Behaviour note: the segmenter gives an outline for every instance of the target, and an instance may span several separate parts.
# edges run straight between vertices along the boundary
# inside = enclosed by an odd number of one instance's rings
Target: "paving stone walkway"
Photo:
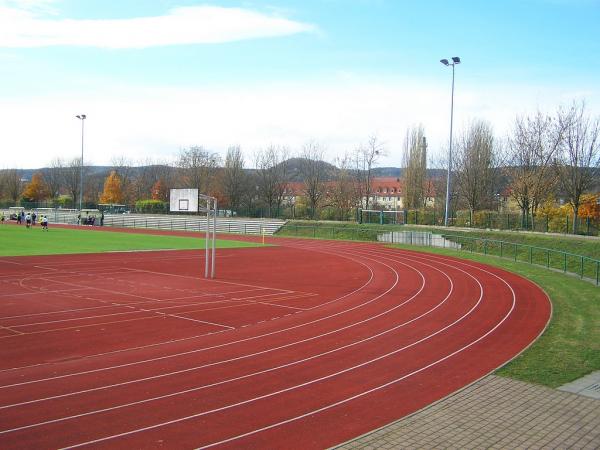
[[[600,449],[600,400],[501,377],[490,375],[465,389],[411,416],[337,447],[339,449],[555,449]]]

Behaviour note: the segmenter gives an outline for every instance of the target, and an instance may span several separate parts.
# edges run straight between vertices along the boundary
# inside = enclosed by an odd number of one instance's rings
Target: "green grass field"
[[[17,256],[63,254],[92,253],[115,251],[171,249],[202,249],[206,246],[204,239],[198,234],[187,237],[102,231],[86,229],[51,228],[48,232],[43,232],[40,225],[27,229],[23,226],[0,225],[0,256]],[[261,245],[256,243],[222,240],[216,240],[217,248],[254,247]]]

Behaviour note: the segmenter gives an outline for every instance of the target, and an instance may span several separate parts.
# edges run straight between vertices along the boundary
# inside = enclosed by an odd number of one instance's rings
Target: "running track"
[[[499,269],[452,258],[392,249],[378,245],[327,241],[276,239],[277,247],[217,251],[217,281],[201,279],[203,255],[198,251],[167,251],[0,259],[0,448],[237,448],[322,448],[338,444],[416,411],[481,378],[518,354],[540,335],[551,316],[551,305],[546,295],[533,283]]]

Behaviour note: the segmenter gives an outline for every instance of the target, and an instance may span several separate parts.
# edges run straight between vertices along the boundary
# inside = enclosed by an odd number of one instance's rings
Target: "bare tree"
[[[431,178],[429,187],[430,193],[434,198],[434,207],[441,224],[443,224],[447,185],[448,153],[446,148],[445,150],[431,157],[429,163],[430,167],[439,171],[443,172],[443,175],[439,175]],[[450,183],[449,208],[449,219],[451,216],[453,211],[457,210],[459,206],[459,197],[456,182]]]
[[[315,219],[317,216],[318,209],[326,193],[326,187],[325,183],[327,174],[323,161],[324,155],[324,150],[316,141],[311,141],[304,145],[303,149],[300,156],[302,158],[300,168],[300,172],[304,181],[304,192],[309,203],[311,218]]]
[[[569,203],[573,210],[575,221],[574,219],[573,234],[578,232],[577,219],[582,200],[582,196],[593,186],[600,173],[600,117],[592,118],[586,114],[585,103],[580,105],[573,105],[568,110],[560,109],[557,115],[558,119],[557,129],[561,134],[559,149],[556,160],[555,168],[558,176],[558,181],[562,191],[566,194]]]
[[[489,124],[483,121],[474,121],[461,135],[458,140],[454,163],[456,173],[455,178],[459,194],[471,211],[489,208],[493,202],[493,188],[497,181],[498,167],[498,157],[493,133]]]
[[[255,156],[256,176],[257,189],[259,197],[266,207],[268,216],[278,215],[287,186],[289,150],[285,147],[271,146],[264,150],[257,152]]]
[[[62,175],[62,183],[68,194],[73,200],[74,205],[78,205],[81,183],[81,158],[73,158],[63,166]]]
[[[24,187],[22,179],[22,171],[15,169],[9,169],[4,171],[3,172],[2,180],[3,179],[2,185],[3,185],[5,194],[8,199],[12,201],[16,204],[20,197]]]
[[[175,169],[170,166],[167,162],[157,162],[150,159],[138,162],[137,175],[132,182],[132,196],[131,201],[150,199],[152,195],[152,188],[158,180],[162,180],[166,189],[181,187],[183,186],[175,182],[174,177]]]
[[[180,151],[177,166],[180,168],[183,182],[186,187],[196,188],[203,193],[210,193],[213,187],[216,170],[219,164],[220,159],[218,154],[207,150],[200,146],[194,146]]]
[[[353,156],[355,180],[355,186],[357,190],[357,195],[361,200],[365,198],[364,205],[365,209],[369,208],[372,191],[373,168],[378,162],[380,157],[385,155],[385,149],[383,143],[378,140],[377,136],[373,135],[368,140],[366,145],[360,145],[355,151]]]
[[[63,175],[64,165],[63,161],[59,158],[54,158],[51,162],[49,167],[42,170],[43,179],[48,191],[48,193],[51,199],[55,198],[59,195],[63,182],[64,177]]]
[[[240,146],[232,146],[228,148],[224,167],[221,173],[221,182],[222,192],[228,203],[229,208],[233,211],[239,210],[246,187],[246,174],[244,170],[245,161]]]
[[[335,165],[340,169],[335,172],[335,177],[331,184],[329,191],[329,198],[331,205],[335,210],[337,220],[347,220],[352,209],[358,205],[359,200],[356,196],[356,191],[353,178],[350,170],[352,157],[347,154],[342,157],[335,160]]]
[[[551,117],[543,115],[539,110],[534,117],[517,117],[508,143],[509,152],[506,171],[510,181],[511,195],[520,207],[524,220],[530,211],[534,216],[537,209],[553,190],[553,186],[556,180],[552,171],[552,160],[562,139],[563,132]]]
[[[425,197],[424,193],[427,167],[427,145],[423,127],[420,125],[407,130],[405,139],[403,161],[404,159],[404,171],[403,175],[405,188],[404,199],[404,207],[410,209],[424,207]]]

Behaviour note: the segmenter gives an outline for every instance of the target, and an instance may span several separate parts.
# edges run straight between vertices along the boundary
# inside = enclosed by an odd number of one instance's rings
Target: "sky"
[[[501,1],[389,0],[226,0],[216,1],[172,0],[0,0],[0,168],[35,168],[48,166],[53,158],[72,159],[81,155],[82,122],[76,116],[84,113],[84,164],[108,165],[118,157],[136,163],[173,161],[182,149],[198,145],[224,156],[229,145],[240,145],[250,167],[255,153],[271,145],[282,145],[297,153],[309,142],[318,142],[330,162],[377,136],[387,150],[378,164],[401,167],[403,139],[409,127],[423,125],[433,161],[446,153],[450,128],[452,68],[441,65],[440,59],[459,55],[462,64],[455,66],[454,136],[476,119],[488,120],[500,141],[508,135],[515,117],[585,101],[589,114],[600,115],[600,0],[505,0]]]

